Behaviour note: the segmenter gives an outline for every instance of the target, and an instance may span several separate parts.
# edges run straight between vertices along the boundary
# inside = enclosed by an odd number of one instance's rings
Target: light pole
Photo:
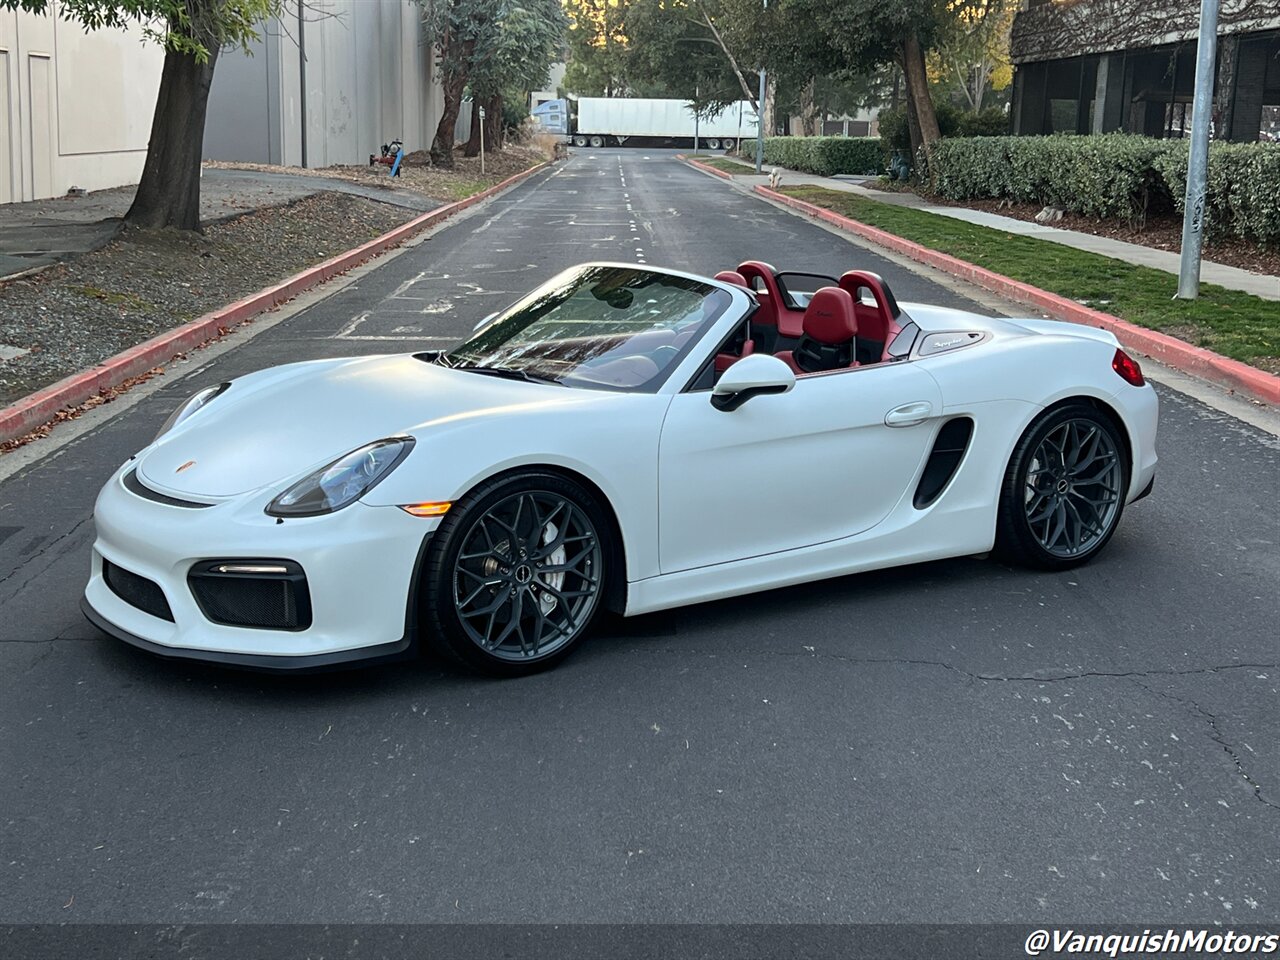
[[[755,170],[756,174],[762,174],[765,128],[766,72],[763,65],[759,72],[758,126],[757,145],[756,151]],[[763,0],[763,9],[767,10],[768,0]]]
[[[1193,104],[1192,131],[1187,177],[1179,279],[1176,298],[1192,300],[1198,298],[1204,221],[1207,187],[1207,169],[1216,55],[1217,25],[1220,0],[1202,0]]]

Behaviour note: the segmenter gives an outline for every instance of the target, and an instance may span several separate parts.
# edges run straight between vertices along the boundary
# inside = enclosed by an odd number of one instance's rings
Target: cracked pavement
[[[516,682],[483,681],[433,661],[312,678],[268,677],[160,661],[101,636],[78,613],[92,535],[90,508],[99,485],[193,390],[259,367],[300,358],[404,350],[450,342],[554,270],[583,260],[634,258],[711,273],[751,257],[818,272],[862,266],[885,274],[899,297],[973,308],[982,293],[916,273],[695,172],[658,151],[585,151],[209,363],[198,360],[153,393],[0,484],[0,922],[746,922],[965,921],[1273,924],[1280,919],[1280,519],[1280,441],[1184,395],[1162,387],[1161,465],[1153,496],[1128,510],[1115,540],[1094,564],[1062,574],[1031,573],[972,557],[855,576],[610,623],[560,669]]]

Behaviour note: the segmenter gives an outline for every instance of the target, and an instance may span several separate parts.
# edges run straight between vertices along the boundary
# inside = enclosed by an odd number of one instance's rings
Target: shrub
[[[1017,202],[1057,206],[1067,211],[1100,218],[1142,219],[1154,201],[1166,195],[1164,184],[1154,167],[1155,158],[1167,147],[1164,141],[1122,134],[1094,136],[1051,135],[1035,137],[993,136],[946,139],[935,145],[931,158],[932,189],[940,196],[959,201],[978,198],[1012,200]]]
[[[1213,143],[1210,147],[1204,229],[1206,236],[1234,236],[1270,245],[1280,241],[1280,146],[1268,143]],[[1155,167],[1168,189],[1173,204],[1180,214],[1184,209],[1189,145],[1187,141],[1171,141],[1156,159]]]
[[[989,107],[977,113],[964,113],[960,115],[957,126],[956,134],[963,137],[990,136],[1000,136],[1009,134],[1009,116],[1002,107]]]
[[[765,139],[764,160],[766,164],[827,176],[842,174],[875,174],[884,169],[879,138],[857,137],[816,136],[812,137],[769,137]],[[746,158],[755,158],[756,140],[747,140],[739,144],[739,153]]]
[[[886,158],[891,157],[894,151],[901,151],[905,157],[910,154],[910,137],[907,116],[904,109],[887,109],[881,111],[878,116],[880,137],[882,146],[882,150]]]
[[[1000,108],[992,108],[977,115],[965,113],[945,102],[934,105],[941,135],[945,138],[960,135],[985,135],[992,130],[994,113],[1000,113],[999,132],[1004,133],[1007,129],[1007,120]],[[896,151],[900,151],[906,158],[910,156],[911,148],[909,124],[906,109],[883,109],[878,116],[880,137],[886,161]],[[972,134],[966,131],[973,128]]]

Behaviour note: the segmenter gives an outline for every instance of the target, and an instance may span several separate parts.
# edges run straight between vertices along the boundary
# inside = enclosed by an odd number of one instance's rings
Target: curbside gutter
[[[796,198],[756,185],[755,193],[868,240],[878,245],[940,270],[1014,301],[1036,307],[1056,319],[1102,328],[1112,332],[1125,346],[1181,371],[1273,405],[1280,405],[1280,377],[1162,333],[1144,328],[1058,295],[993,272]],[[696,166],[716,172],[700,163]]]
[[[502,192],[551,165],[545,161],[463,200],[449,203],[421,215],[368,242],[308,268],[275,285],[206,314],[118,354],[93,367],[60,380],[0,410],[0,443],[19,438],[53,419],[60,410],[73,407],[208,342],[220,338],[245,321],[271,309],[324,282],[408,240],[416,234],[473,205]]]

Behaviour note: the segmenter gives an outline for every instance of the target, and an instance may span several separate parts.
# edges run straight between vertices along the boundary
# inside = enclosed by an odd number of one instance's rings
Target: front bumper
[[[412,656],[417,646],[417,584],[426,544],[440,520],[415,518],[395,507],[373,507],[359,503],[325,516],[278,521],[262,512],[268,496],[246,495],[199,510],[147,500],[125,488],[123,467],[105,485],[94,508],[97,534],[82,607],[87,617],[104,632],[161,656],[267,670],[326,670],[364,660],[373,662]],[[201,609],[187,582],[192,567],[203,561],[222,559],[291,559],[305,571],[311,601],[311,624],[301,631],[224,625],[212,622]],[[127,571],[155,582],[163,593],[173,619],[167,621],[125,601],[108,586],[103,576],[103,558]]]

